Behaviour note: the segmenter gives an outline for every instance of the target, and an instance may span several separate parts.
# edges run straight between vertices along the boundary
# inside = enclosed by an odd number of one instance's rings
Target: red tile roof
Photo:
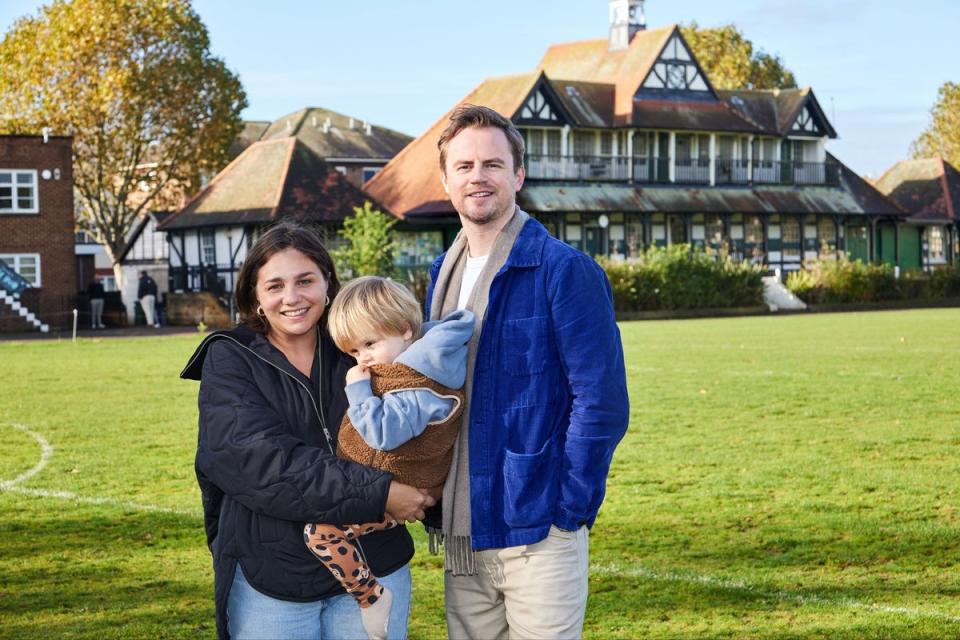
[[[295,137],[253,143],[223,170],[178,212],[163,222],[160,228],[166,231],[207,226],[269,222],[283,217],[328,222],[341,221],[366,200],[372,200]]]
[[[876,188],[896,202],[904,209],[909,212],[911,217],[918,220],[960,221],[960,172],[942,158],[931,158],[906,160],[898,162],[885,172],[875,183]]]

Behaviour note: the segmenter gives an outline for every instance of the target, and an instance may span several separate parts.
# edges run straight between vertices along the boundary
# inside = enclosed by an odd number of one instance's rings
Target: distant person
[[[294,223],[280,223],[263,234],[252,246],[238,274],[236,295],[242,323],[233,329],[213,333],[203,341],[181,375],[199,381],[199,428],[195,465],[201,491],[207,542],[213,558],[217,632],[221,639],[321,638],[328,640],[363,638],[366,634],[358,604],[304,545],[304,523],[368,523],[391,517],[399,523],[425,518],[424,510],[435,502],[425,491],[396,481],[391,474],[335,455],[340,424],[349,403],[344,391],[346,372],[356,363],[336,348],[327,331],[327,310],[340,289],[333,261],[315,232]],[[357,551],[393,598],[388,638],[406,638],[411,592],[409,563],[415,547],[404,525],[344,543]]]
[[[429,318],[437,319],[459,309],[472,309],[477,321],[469,347],[463,423],[441,503],[445,552],[445,600],[449,638],[581,638],[588,592],[588,535],[604,497],[606,480],[613,452],[627,429],[629,415],[623,350],[613,311],[611,286],[596,261],[549,235],[543,225],[518,208],[515,198],[524,181],[522,136],[507,118],[486,107],[465,105],[455,110],[438,142],[442,183],[461,220],[462,230],[448,251],[435,262],[431,275]]]
[[[94,278],[89,284],[87,288],[87,292],[90,302],[91,329],[101,329],[105,328],[102,319],[104,304],[105,290],[103,285],[99,278]]]
[[[156,303],[158,290],[156,282],[152,278],[146,271],[141,271],[138,286],[138,291],[137,296],[141,304],[145,319],[147,325],[156,328],[160,328],[159,319],[156,314]]]
[[[436,500],[441,497],[460,424],[468,342],[473,330],[473,314],[463,309],[424,328],[420,303],[405,286],[383,277],[369,276],[350,280],[330,306],[328,326],[331,337],[338,348],[356,359],[357,365],[347,371],[345,393],[350,404],[339,433],[338,456],[390,472],[398,482],[427,489]],[[303,534],[309,550],[324,564],[358,603],[367,634],[372,639],[385,639],[393,595],[379,583],[364,561],[345,542],[367,534],[397,526],[397,521],[389,516],[377,522],[344,525],[308,523]]]

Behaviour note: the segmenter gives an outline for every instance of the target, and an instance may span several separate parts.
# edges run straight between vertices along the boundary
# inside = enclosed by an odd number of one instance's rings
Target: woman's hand
[[[391,481],[386,506],[386,514],[398,522],[414,522],[425,517],[425,509],[434,505],[436,501],[429,494],[426,489],[420,489],[394,481]]]
[[[356,365],[349,369],[346,374],[346,384],[348,385],[361,380],[368,380],[372,378],[368,368],[361,365]]]

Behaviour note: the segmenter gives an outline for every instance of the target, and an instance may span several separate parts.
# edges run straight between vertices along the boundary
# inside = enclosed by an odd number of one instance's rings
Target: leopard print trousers
[[[399,523],[392,519],[386,519],[380,522],[348,525],[340,525],[309,523],[304,527],[304,540],[310,552],[319,559],[357,602],[362,609],[375,603],[382,596],[383,588],[359,554],[355,546],[349,542],[360,536],[396,527]]]

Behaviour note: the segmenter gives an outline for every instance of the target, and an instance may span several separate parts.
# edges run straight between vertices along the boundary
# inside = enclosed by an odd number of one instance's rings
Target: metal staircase
[[[0,260],[0,303],[7,305],[16,315],[22,318],[28,324],[44,333],[49,333],[49,326],[43,322],[20,302],[19,297],[21,292],[31,284],[11,268],[2,260]]]

